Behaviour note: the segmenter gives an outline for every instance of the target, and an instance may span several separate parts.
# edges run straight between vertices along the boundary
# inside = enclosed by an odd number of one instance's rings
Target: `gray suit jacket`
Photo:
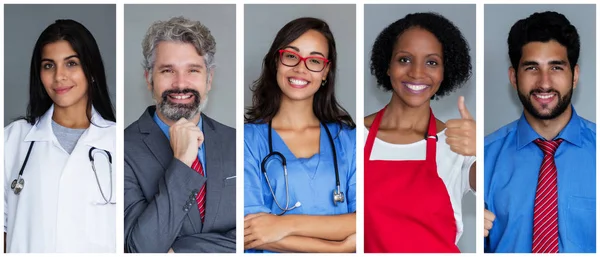
[[[124,182],[124,212],[125,250],[129,252],[167,252],[171,247],[176,252],[235,252],[236,229],[235,200],[236,189],[235,142],[236,134],[234,129],[219,123],[202,114],[205,146],[207,179],[174,157],[169,141],[152,117],[156,109],[151,105],[138,120],[125,129],[124,138],[125,157]],[[206,181],[207,185],[205,224],[202,224],[194,195]]]

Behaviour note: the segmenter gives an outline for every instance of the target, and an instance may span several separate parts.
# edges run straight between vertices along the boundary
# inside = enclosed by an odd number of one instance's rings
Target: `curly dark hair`
[[[251,107],[247,108],[245,115],[245,123],[266,123],[272,120],[278,111],[280,106],[282,92],[276,80],[277,66],[279,59],[278,50],[282,49],[311,29],[319,32],[327,39],[329,52],[327,58],[329,61],[330,69],[324,86],[321,86],[315,94],[313,101],[313,111],[315,115],[321,122],[342,124],[352,128],[356,126],[352,118],[348,113],[337,101],[335,97],[334,90],[337,65],[337,54],[335,41],[332,33],[327,23],[320,19],[309,17],[302,17],[289,22],[278,32],[270,48],[264,57],[261,74],[257,80],[253,82],[252,88],[253,94],[253,102]]]
[[[508,39],[509,55],[512,67],[517,70],[522,54],[522,47],[528,43],[533,42],[547,42],[551,40],[555,40],[567,49],[567,55],[571,70],[573,70],[578,61],[580,50],[580,38],[577,30],[564,15],[556,12],[548,11],[547,12],[535,13],[528,17],[517,21],[511,28]]]
[[[444,78],[438,90],[432,98],[433,99],[440,98],[461,87],[470,77],[472,72],[471,59],[469,53],[469,46],[466,40],[458,28],[450,21],[439,14],[430,12],[428,13],[417,13],[409,14],[386,27],[377,37],[373,46],[371,54],[370,72],[376,77],[378,86],[388,92],[393,89],[389,75],[387,73],[392,57],[393,50],[398,39],[406,30],[416,27],[424,29],[430,32],[440,41],[443,50]]]

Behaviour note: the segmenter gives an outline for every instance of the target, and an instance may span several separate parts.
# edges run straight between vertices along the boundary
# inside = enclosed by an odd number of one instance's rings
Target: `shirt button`
[[[189,210],[190,209],[186,206],[184,206],[183,209],[183,211],[188,212]]]
[[[188,206],[190,207],[194,204],[192,202],[188,202]]]

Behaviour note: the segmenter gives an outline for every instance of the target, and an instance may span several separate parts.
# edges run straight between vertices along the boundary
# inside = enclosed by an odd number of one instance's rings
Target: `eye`
[[[161,70],[160,73],[173,73],[173,70],[171,69],[163,69],[165,70]]]
[[[426,64],[430,66],[437,66],[438,64],[438,62],[436,61],[430,60],[432,61],[427,61]]]
[[[324,62],[321,60],[316,58],[313,58],[309,59],[309,62],[315,64],[321,64]]]
[[[49,69],[53,68],[54,65],[51,63],[43,63],[42,66],[42,68],[46,70]]]
[[[554,66],[550,69],[555,70],[564,70],[563,67],[559,66]]]
[[[410,58],[406,57],[401,57],[397,60],[401,63],[409,63],[411,62]]]
[[[285,53],[284,56],[285,58],[292,59],[297,59],[297,56],[295,54],[289,53]]]
[[[68,61],[67,64],[68,67],[76,66],[79,64],[77,62],[73,61]]]
[[[191,69],[190,72],[193,73],[199,73],[200,71],[196,69]]]
[[[538,67],[534,66],[528,66],[527,68],[526,66],[524,70],[527,71],[537,71],[538,69]]]

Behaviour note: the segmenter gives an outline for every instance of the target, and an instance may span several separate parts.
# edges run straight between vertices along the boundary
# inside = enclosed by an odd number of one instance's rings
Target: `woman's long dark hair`
[[[90,116],[92,105],[95,109],[105,120],[116,121],[112,104],[109,96],[104,67],[98,46],[92,34],[81,24],[72,20],[57,20],[42,32],[35,45],[31,61],[30,72],[30,84],[29,101],[25,120],[30,124],[34,125],[40,117],[46,113],[53,103],[45,89],[40,76],[41,69],[42,53],[44,47],[49,44],[62,40],[67,41],[79,57],[88,85],[87,94],[87,103],[86,114],[91,122]]]
[[[252,107],[248,108],[245,115],[245,123],[263,123],[271,121],[278,111],[280,106],[282,92],[278,85],[276,78],[278,61],[279,55],[278,50],[283,49],[310,29],[319,32],[324,35],[328,42],[329,53],[326,59],[330,60],[330,70],[327,76],[325,85],[319,88],[314,97],[313,102],[313,111],[316,117],[322,122],[344,124],[354,129],[355,124],[346,110],[337,103],[334,93],[337,59],[336,47],[334,38],[327,23],[319,19],[306,17],[294,20],[286,24],[277,34],[272,44],[263,61],[263,68],[260,77],[252,84],[253,98],[253,102]]]

